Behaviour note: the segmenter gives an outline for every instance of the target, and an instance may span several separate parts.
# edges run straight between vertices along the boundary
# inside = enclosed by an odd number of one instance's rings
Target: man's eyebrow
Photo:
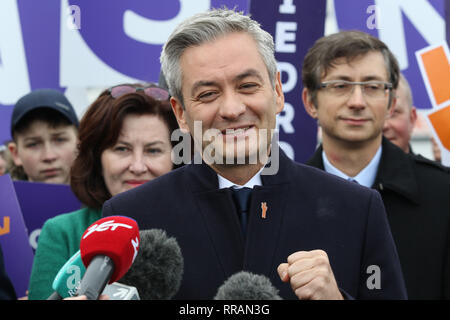
[[[201,87],[206,86],[216,86],[218,85],[217,82],[213,81],[205,81],[201,80],[196,82],[195,82],[191,90],[191,96],[194,96],[195,92]]]
[[[239,81],[248,77],[254,77],[258,78],[259,81],[263,82],[264,80],[261,74],[257,70],[253,69],[248,69],[246,70],[235,77],[235,80]]]
[[[333,76],[329,79],[326,81],[335,80],[341,80],[353,82],[353,78],[349,76],[345,75],[338,74]],[[378,75],[367,75],[366,77],[365,75],[362,79],[363,82],[368,81],[384,81],[383,77]]]
[[[238,82],[248,77],[254,77],[258,78],[259,81],[263,82],[264,80],[261,74],[257,70],[253,69],[248,69],[234,77],[234,81]],[[202,80],[195,82],[191,90],[191,96],[194,96],[195,92],[201,87],[206,86],[204,87],[211,86],[219,86],[219,84],[215,81],[207,81]]]

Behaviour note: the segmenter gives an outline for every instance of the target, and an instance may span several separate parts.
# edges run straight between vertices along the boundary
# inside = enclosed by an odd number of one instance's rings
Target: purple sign
[[[46,220],[60,214],[74,211],[80,209],[82,205],[73,193],[68,185],[52,184],[39,183],[22,181],[14,181],[14,186],[21,209],[24,220],[28,230],[29,240],[30,245],[34,250],[37,248],[38,238],[42,227]]]
[[[432,107],[415,56],[416,51],[433,44],[437,44],[445,40],[445,15],[444,0],[410,1],[340,0],[334,2],[337,22],[339,30],[349,30],[354,29],[364,31],[377,37],[387,44],[398,60],[401,70],[410,83],[413,94],[414,103],[417,108],[428,109]]]
[[[324,30],[326,0],[314,1],[298,1],[276,0],[264,2],[264,6],[260,1],[252,1],[250,11],[252,17],[260,23],[264,29],[274,36],[276,56],[282,80],[286,103],[283,112],[277,117],[277,125],[280,135],[280,145],[290,157],[299,162],[304,162],[310,157],[316,148],[317,138],[317,123],[305,112],[301,97],[302,89],[301,72],[303,59],[307,51],[317,39],[323,36]]]
[[[51,88],[63,90],[80,115],[87,106],[87,95],[79,96],[80,88],[93,87],[105,87],[123,82],[158,81],[160,69],[159,56],[162,46],[170,33],[179,21],[198,12],[207,10],[213,7],[226,6],[248,12],[248,0],[146,0],[126,0],[60,0],[34,1],[18,0],[16,1],[0,1],[0,12],[5,13],[0,20],[0,30],[9,30],[0,37],[0,88],[0,108],[13,105],[22,95],[39,88]],[[1,124],[0,141],[9,140],[9,123]]]
[[[22,297],[26,295],[33,261],[33,253],[28,241],[28,235],[16,195],[13,183],[9,175],[4,175],[0,177],[0,241],[4,257],[6,271],[13,284],[18,297]]]
[[[207,0],[195,1],[179,0],[151,1],[95,0],[70,0],[69,5],[78,7],[82,18],[79,32],[90,49],[105,63],[116,70],[122,73],[137,79],[152,81],[157,81],[160,70],[159,58],[163,44],[173,28],[179,21],[197,12],[224,5],[231,7],[237,6],[240,10],[246,10],[248,0]]]
[[[0,106],[0,145],[5,144],[12,139],[10,132],[10,126],[11,118],[13,107],[11,106]]]

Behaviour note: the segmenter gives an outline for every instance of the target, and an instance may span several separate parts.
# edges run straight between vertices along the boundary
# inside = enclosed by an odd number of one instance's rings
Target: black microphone
[[[215,300],[283,300],[278,294],[278,289],[276,289],[268,278],[262,275],[258,275],[245,271],[241,271],[231,276],[220,286],[214,299]]]
[[[120,282],[137,288],[141,300],[167,300],[172,298],[178,291],[180,287],[184,268],[184,262],[180,248],[175,238],[167,236],[165,231],[158,229],[140,230],[140,246],[139,251],[133,264],[127,273],[121,278]]]

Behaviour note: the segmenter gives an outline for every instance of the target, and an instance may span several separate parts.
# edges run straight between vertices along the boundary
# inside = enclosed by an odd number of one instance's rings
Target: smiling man
[[[257,22],[234,10],[218,9],[196,15],[184,21],[174,30],[164,47],[161,55],[162,69],[171,92],[171,104],[181,129],[191,134],[204,161],[200,164],[192,163],[158,178],[142,186],[115,196],[103,205],[103,215],[127,214],[134,218],[142,229],[157,228],[164,229],[179,242],[184,261],[183,281],[175,299],[212,299],[221,285],[232,275],[243,270],[267,276],[284,299],[342,299],[346,298],[375,299],[402,299],[406,297],[397,254],[389,229],[381,200],[376,192],[341,180],[318,170],[293,162],[280,149],[278,170],[269,174],[265,170],[274,160],[274,150],[278,151],[278,144],[272,139],[276,122],[276,115],[283,110],[284,96],[275,58],[273,38]],[[367,271],[376,264],[381,270],[381,286],[375,289],[367,284],[371,274]],[[265,153],[271,154],[269,159],[258,156]]]
[[[340,177],[377,190],[382,196],[394,239],[396,243],[404,276],[409,299],[450,299],[450,253],[449,249],[450,199],[447,194],[450,187],[450,176],[447,170],[439,165],[420,156],[407,154],[382,135],[386,119],[391,118],[397,104],[396,91],[399,81],[399,69],[396,59],[383,42],[365,33],[356,31],[345,31],[319,39],[309,51],[305,57],[303,68],[303,100],[306,110],[312,118],[317,120],[322,129],[322,143],[313,156],[307,163]]]

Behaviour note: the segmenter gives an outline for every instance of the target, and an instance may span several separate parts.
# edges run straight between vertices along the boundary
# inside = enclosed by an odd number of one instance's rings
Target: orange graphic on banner
[[[8,234],[10,231],[10,217],[6,216],[4,216],[3,219],[3,226],[0,226],[0,236],[3,235]]]
[[[450,63],[447,57],[443,46],[439,46],[429,51],[422,53],[421,57],[426,74],[437,106],[450,99]]]
[[[433,127],[441,142],[444,147],[448,150],[450,150],[450,106],[441,109],[428,115],[428,117],[433,126]]]

